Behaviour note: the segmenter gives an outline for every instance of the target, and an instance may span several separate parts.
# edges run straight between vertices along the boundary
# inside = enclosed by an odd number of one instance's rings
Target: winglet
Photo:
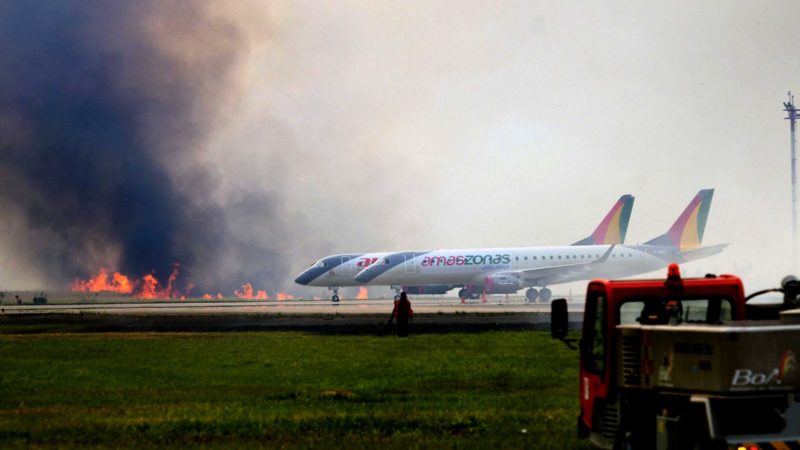
[[[621,196],[594,231],[590,236],[571,245],[597,245],[620,244],[624,243],[628,225],[634,201],[634,197],[629,194]]]
[[[714,189],[704,189],[699,191],[668,231],[664,234],[653,239],[644,244],[649,245],[670,246],[682,250],[690,250],[700,247],[702,243],[705,228],[714,192]]]

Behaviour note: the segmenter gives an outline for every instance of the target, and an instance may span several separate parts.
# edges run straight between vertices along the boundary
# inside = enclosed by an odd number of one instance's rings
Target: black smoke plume
[[[213,200],[216,174],[198,158],[207,129],[223,118],[222,110],[235,94],[235,69],[248,44],[231,21],[209,14],[208,2],[176,2],[177,6],[159,2],[137,1],[86,2],[13,0],[0,3],[0,201],[14,206],[10,214],[20,214],[27,225],[23,246],[29,258],[60,287],[103,266],[136,276],[153,272],[164,281],[173,262],[181,263],[183,279],[193,281],[198,289],[230,289],[244,281],[270,282],[279,277],[268,266],[276,251],[242,242],[229,228],[226,217],[234,211]],[[259,206],[258,219],[270,218],[270,199],[261,197],[245,201]],[[219,262],[236,260],[235,268],[220,269]],[[258,273],[262,280],[240,279]]]

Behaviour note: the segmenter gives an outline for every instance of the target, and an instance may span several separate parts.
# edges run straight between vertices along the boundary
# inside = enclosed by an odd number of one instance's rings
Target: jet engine
[[[511,274],[504,274],[496,274],[489,276],[484,279],[484,292],[488,294],[510,294],[516,292],[524,287],[522,281],[518,276]]]

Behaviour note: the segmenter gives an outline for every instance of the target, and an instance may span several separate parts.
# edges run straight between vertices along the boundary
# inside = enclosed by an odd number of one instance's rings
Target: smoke
[[[686,5],[654,4],[608,6],[604,3],[509,2],[500,8],[488,2],[332,3],[297,1],[111,1],[98,3],[0,1],[0,285],[61,286],[105,266],[137,277],[152,271],[163,281],[175,261],[181,264],[181,279],[197,283],[197,289],[230,292],[248,282],[256,289],[292,289],[292,275],[323,254],[382,250],[568,244],[586,236],[615,199],[625,192],[637,195],[627,242],[643,242],[664,232],[699,188],[717,189],[705,237],[708,244],[734,242],[723,254],[688,265],[690,272],[738,272],[752,288],[770,286],[792,268],[787,157],[787,125],[779,104],[800,76],[800,62],[789,57],[798,4],[758,5],[741,1]]]
[[[238,100],[237,74],[248,48],[247,38],[236,18],[242,12],[223,11],[217,3],[204,1],[168,3],[154,1],[89,3],[52,1],[42,2],[11,1],[0,4],[0,190],[7,261],[29,280],[59,286],[107,266],[137,276],[152,272],[165,279],[172,263],[180,263],[184,274],[200,287],[222,289],[241,284],[237,278],[258,273],[266,283],[278,277],[271,269],[276,253],[265,238],[254,244],[233,231],[229,218],[246,214],[257,220],[274,219],[273,204],[268,195],[249,193],[225,208],[214,194],[221,176],[202,158],[208,130],[220,125]],[[281,227],[280,220],[271,220],[271,226],[260,229],[269,236]],[[269,29],[265,18],[261,28]]]

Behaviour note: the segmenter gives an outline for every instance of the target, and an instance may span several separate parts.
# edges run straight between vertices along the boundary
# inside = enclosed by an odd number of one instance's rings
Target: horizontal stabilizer
[[[683,251],[680,254],[683,262],[687,262],[711,256],[721,253],[729,244],[725,243],[726,244],[720,244]]]

